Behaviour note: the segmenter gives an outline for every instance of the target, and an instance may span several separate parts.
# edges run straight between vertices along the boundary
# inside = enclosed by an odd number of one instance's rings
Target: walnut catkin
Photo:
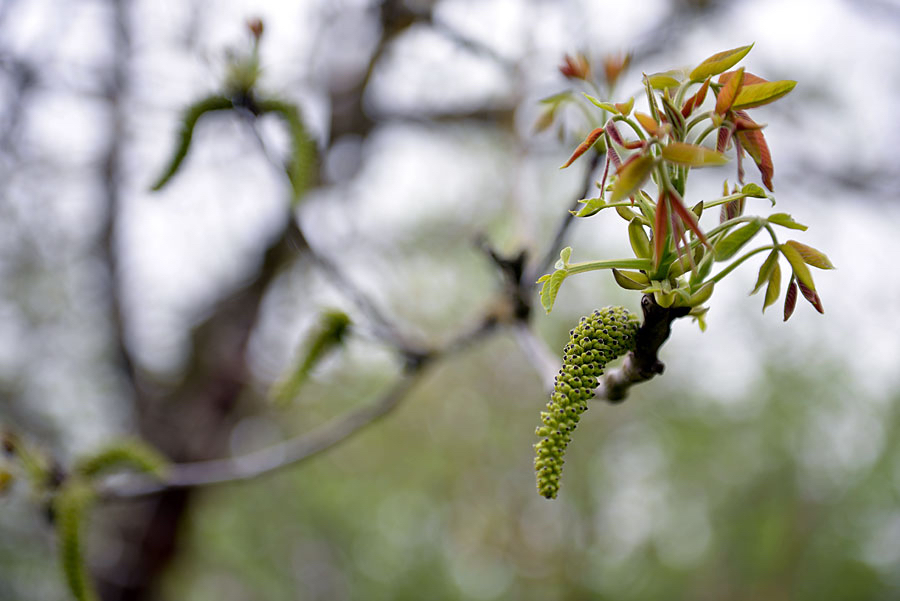
[[[591,399],[598,384],[598,378],[607,364],[634,348],[636,333],[640,325],[639,317],[620,307],[607,307],[582,318],[576,327],[570,331],[570,341],[564,348],[563,366],[556,377],[554,389],[547,406],[547,410],[541,413],[542,425],[536,429],[536,434],[543,439],[535,445],[536,454],[535,465],[538,492],[548,499],[555,498],[558,492],[565,452],[582,413],[587,410],[587,401]]]

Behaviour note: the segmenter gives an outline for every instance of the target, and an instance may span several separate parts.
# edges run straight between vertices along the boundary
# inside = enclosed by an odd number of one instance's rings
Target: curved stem
[[[745,254],[718,273],[710,278],[710,281],[718,282],[744,262],[751,257],[762,252],[772,250],[776,248],[776,245],[769,245],[752,250]]]

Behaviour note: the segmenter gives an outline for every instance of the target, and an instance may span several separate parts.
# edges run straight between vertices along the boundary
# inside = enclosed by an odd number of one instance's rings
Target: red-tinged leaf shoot
[[[665,249],[665,242],[668,230],[669,218],[668,201],[666,195],[662,195],[657,202],[654,222],[653,235],[653,267],[658,269]]]
[[[618,176],[612,190],[610,202],[616,202],[632,196],[643,184],[649,176],[655,163],[654,157],[647,154],[635,154],[622,165],[618,172]]]
[[[608,87],[613,89],[619,77],[629,66],[631,59],[631,53],[626,54],[612,54],[608,55],[603,58],[603,63],[605,79]]]
[[[744,72],[743,81],[743,85],[750,85],[764,83],[768,83],[768,81],[760,77],[749,72]],[[721,85],[725,85],[735,75],[736,71],[728,71],[720,75],[717,82]]]
[[[713,75],[716,75],[729,69],[740,61],[751,49],[753,45],[748,45],[717,53],[709,57],[702,62],[691,72],[690,77],[691,80],[698,83]]]
[[[725,152],[728,148],[733,134],[733,128],[730,124],[726,124],[718,129],[716,150],[721,153]]]
[[[743,83],[744,69],[740,68],[735,73],[723,87],[718,92],[715,112],[721,115],[725,115],[731,108],[741,89]]]
[[[692,211],[686,207],[678,194],[674,190],[670,190],[668,196],[671,203],[671,209],[682,221],[701,241],[707,247],[712,248],[707,238],[702,230],[696,217]]]
[[[824,314],[824,308],[820,298],[816,291],[810,289],[801,282],[798,283],[801,293],[804,297],[820,314]]]
[[[559,168],[562,169],[566,168],[569,166],[594,145],[597,140],[604,132],[604,128],[600,127],[593,130],[586,138],[575,150],[568,160]]]
[[[625,142],[617,128],[614,121],[611,120],[606,123],[605,129],[607,134],[611,140],[620,146],[625,146]]]
[[[835,268],[834,266],[825,254],[814,248],[794,240],[789,240],[785,243],[797,251],[805,263],[814,267],[825,270]]]
[[[784,310],[784,321],[786,322],[791,316],[795,310],[798,293],[797,286],[794,277],[792,276],[789,283],[785,297]]]
[[[759,130],[745,130],[737,132],[737,137],[740,143],[741,147],[747,151],[753,159],[759,170],[764,184],[768,190],[773,191],[773,187],[774,167],[769,149],[764,134]]]
[[[709,88],[710,78],[708,77],[698,91],[685,102],[682,108],[682,116],[686,118],[698,107],[704,102]]]
[[[559,68],[560,72],[568,79],[590,80],[590,65],[587,58],[584,54],[580,53],[573,58],[566,54],[564,57],[564,63]]]

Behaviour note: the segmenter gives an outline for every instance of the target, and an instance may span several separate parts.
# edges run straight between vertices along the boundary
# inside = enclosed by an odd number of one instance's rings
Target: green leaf
[[[694,307],[701,305],[707,301],[711,296],[713,292],[715,283],[712,279],[702,285],[695,293],[691,295],[687,303],[687,306]]]
[[[807,264],[822,269],[834,269],[834,266],[825,254],[814,248],[794,240],[789,240],[785,243],[794,248],[800,255]]]
[[[691,72],[690,77],[691,81],[699,83],[706,79],[707,77],[721,73],[727,70],[739,62],[752,48],[753,44],[717,53],[709,57],[702,62]]]
[[[615,103],[615,107],[618,113],[622,115],[627,116],[631,111],[634,105],[635,100],[632,96],[627,102],[623,103]]]
[[[572,247],[566,247],[560,251],[560,259],[565,267],[567,266],[572,253]]]
[[[682,81],[673,76],[678,72],[672,71],[661,73],[655,73],[644,77],[651,88],[659,90],[678,87]]]
[[[783,244],[778,247],[781,252],[789,262],[792,268],[794,274],[798,281],[804,285],[813,292],[815,292],[815,286],[810,272],[801,254],[793,247],[787,244]]]
[[[780,80],[780,81],[752,84],[743,86],[732,104],[732,110],[738,110],[756,107],[770,103],[787,94],[796,86],[797,82],[792,80]]]
[[[596,198],[585,199],[577,201],[584,204],[579,210],[573,210],[569,212],[574,216],[582,218],[592,216],[596,214],[608,205],[601,196]]]
[[[649,176],[655,164],[654,158],[648,154],[643,154],[624,164],[621,169],[612,190],[610,201],[615,202],[632,196],[644,183]]]
[[[769,279],[773,270],[777,267],[779,254],[777,250],[772,250],[760,268],[757,281],[750,295],[752,295],[759,291],[764,283],[766,283]]]
[[[722,239],[715,245],[715,256],[717,261],[723,261],[730,258],[760,230],[761,224],[759,221],[755,220],[732,231]]]
[[[189,150],[195,126],[200,118],[207,113],[214,111],[230,110],[234,108],[232,100],[223,96],[213,95],[192,104],[183,112],[178,142],[170,158],[167,166],[152,186],[150,190],[157,191],[167,184],[172,177],[176,174]]]
[[[617,284],[624,289],[629,290],[643,290],[649,285],[650,281],[648,277],[641,272],[629,271],[623,271],[613,268],[612,271],[614,278]]]
[[[748,197],[759,198],[768,198],[767,194],[761,187],[754,183],[748,183],[743,186],[741,190],[742,194]]]
[[[545,275],[537,282],[544,282],[540,294],[541,303],[546,312],[550,313],[555,302],[560,287],[568,274],[567,270],[562,269],[556,271],[551,275]]]
[[[772,265],[773,267],[768,277],[768,285],[766,290],[763,308],[763,314],[767,308],[776,302],[780,294],[781,271],[776,259],[776,261]]]
[[[781,226],[790,229],[806,231],[809,227],[794,221],[790,214],[784,213],[777,213],[769,216],[767,220],[769,223]]]
[[[599,108],[608,111],[612,113],[619,113],[613,103],[604,102],[586,93],[582,94],[593,104]]]
[[[698,145],[690,144],[682,142],[674,142],[662,147],[662,157],[667,161],[681,165],[692,167],[705,167],[722,165],[728,162],[727,156],[714,150]]]

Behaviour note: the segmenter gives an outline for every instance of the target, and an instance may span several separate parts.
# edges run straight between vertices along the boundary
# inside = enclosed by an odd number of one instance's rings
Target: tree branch
[[[644,320],[637,333],[635,350],[628,353],[622,365],[609,371],[601,377],[598,387],[595,391],[595,397],[615,404],[624,401],[631,386],[651,379],[664,371],[664,365],[658,358],[659,349],[671,334],[671,324],[675,319],[687,315],[691,309],[686,307],[672,308],[663,308],[655,302],[653,295],[645,294],[641,302]]]

